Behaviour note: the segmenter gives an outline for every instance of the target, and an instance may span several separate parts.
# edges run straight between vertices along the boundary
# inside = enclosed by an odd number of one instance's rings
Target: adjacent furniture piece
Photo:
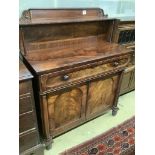
[[[32,84],[32,80],[33,76],[31,74],[27,69],[21,60],[19,62],[19,151],[21,155],[43,155],[43,146],[40,142],[39,134],[38,130],[37,123],[35,108],[33,94]]]
[[[124,94],[125,93],[129,92],[135,89],[135,22],[133,21],[120,21],[116,22],[116,24],[115,29],[113,35],[113,42],[118,43],[126,47],[127,48],[132,50],[131,60],[127,67],[126,68],[124,72],[124,73],[121,86],[120,95]]]
[[[31,9],[24,12],[22,17],[20,20],[20,48],[24,57],[24,61],[35,76],[34,84],[36,89],[34,94],[38,95],[36,98],[38,107],[40,107],[40,113],[38,113],[38,117],[40,116],[42,132],[48,150],[51,146],[52,138],[61,134],[85,122],[103,114],[108,110],[112,109],[112,114],[116,115],[118,109],[117,104],[122,76],[125,68],[129,63],[132,54],[131,50],[114,43],[111,44],[114,27],[117,20],[108,18],[104,13],[102,9],[96,8],[83,8],[79,9]]]

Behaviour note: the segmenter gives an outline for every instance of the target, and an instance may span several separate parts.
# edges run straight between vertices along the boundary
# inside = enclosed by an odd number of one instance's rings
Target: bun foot
[[[46,146],[46,150],[50,150],[52,147],[52,143],[51,143],[47,145]]]
[[[116,116],[119,109],[118,107],[113,107],[112,110],[112,116]]]
[[[50,150],[52,148],[52,144],[53,140],[51,139],[49,140],[48,140],[44,142],[46,150]]]

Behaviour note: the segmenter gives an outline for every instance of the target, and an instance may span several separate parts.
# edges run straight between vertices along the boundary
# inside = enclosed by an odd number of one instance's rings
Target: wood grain
[[[53,134],[54,130],[56,130],[68,124],[79,121],[80,119],[84,117],[85,108],[86,98],[86,86],[84,85],[85,86],[77,87],[73,88],[67,91],[67,90],[60,93],[58,92],[55,94],[49,94],[47,95],[48,109],[49,123],[50,127],[49,127]],[[61,130],[60,132],[62,132]]]
[[[84,78],[97,75],[102,73],[105,72],[111,71],[127,65],[128,62],[129,64],[129,62],[128,58],[125,58],[123,59],[118,60],[114,61],[118,63],[118,66],[114,66],[114,62],[113,61],[111,62],[96,66],[81,70],[70,73],[66,73],[66,74],[69,78],[69,79],[65,81],[63,78],[65,75],[55,76],[57,77],[51,76],[49,75],[47,79],[45,85],[44,83],[43,88],[45,88],[45,90],[48,90],[55,87],[62,85],[68,84],[70,82],[78,81],[83,79]]]
[[[129,62],[132,52],[131,50],[112,42],[113,33],[116,29],[117,21],[116,19],[109,18],[105,15],[103,10],[98,8],[85,9],[81,8],[79,9],[32,9],[24,12],[20,24],[20,33],[22,37],[20,45],[24,58],[25,62],[29,68],[34,73],[36,82],[34,82],[36,98],[40,105],[38,113],[41,117],[41,130],[44,140],[46,146],[50,146],[53,137],[57,136],[85,122],[98,116],[108,110],[114,105],[116,112],[120,83],[120,76]]]
[[[88,93],[87,110],[86,115],[87,113],[87,117],[92,114],[95,113],[99,113],[97,112],[103,111],[103,112],[109,108],[110,106],[111,108],[114,101],[115,93],[115,92],[117,88],[118,76],[114,76],[114,77],[93,82],[92,81],[89,85]]]

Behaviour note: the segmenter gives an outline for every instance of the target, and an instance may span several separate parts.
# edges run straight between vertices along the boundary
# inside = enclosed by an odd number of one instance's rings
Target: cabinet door
[[[68,89],[61,91],[56,92],[58,93],[47,95],[47,100],[48,114],[50,133],[54,136],[59,135],[59,134],[72,128],[83,122],[85,118],[85,113],[84,115],[85,108],[87,89],[86,90],[87,86],[85,84],[84,86]]]
[[[115,97],[116,93],[116,91],[119,79],[119,75],[117,75],[106,79],[98,80],[99,81],[90,82],[88,90],[88,97],[87,104],[86,115],[87,119],[92,118],[101,114],[107,110],[107,109],[111,108],[114,102]]]
[[[124,74],[122,80],[120,92],[120,96],[121,95],[129,91],[130,89],[130,84],[132,73],[132,71],[130,71],[125,73]]]

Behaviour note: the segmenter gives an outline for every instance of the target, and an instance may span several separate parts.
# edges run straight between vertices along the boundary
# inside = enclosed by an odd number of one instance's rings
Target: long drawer
[[[41,92],[47,91],[56,87],[59,87],[71,83],[85,79],[89,78],[90,77],[99,75],[104,73],[109,72],[116,70],[118,70],[122,67],[126,66],[130,61],[128,56],[120,57],[114,60],[114,62],[111,58],[111,60],[106,62],[100,61],[91,65],[91,64],[85,68],[79,69],[79,67],[76,71],[66,70],[65,73],[61,72],[61,73],[52,74],[48,74],[41,76],[40,80],[41,86]]]
[[[19,136],[19,147],[20,145],[19,150],[21,152],[25,151],[25,150],[37,145],[38,144],[39,144],[38,134],[36,130],[32,130],[31,132],[26,133]]]
[[[26,93],[28,94],[20,95],[19,102],[19,114],[22,114],[27,112],[32,111],[33,106],[31,105],[33,104],[32,101],[32,97],[30,93]]]
[[[27,130],[31,130],[29,129],[35,128],[35,120],[36,122],[35,117],[33,112],[29,112],[27,113],[26,113],[22,115],[20,115],[19,120],[19,131],[20,133],[26,131]]]
[[[19,95],[24,95],[22,94],[30,93],[32,90],[32,83],[29,79],[28,81],[20,82],[19,87]]]
[[[36,146],[25,151],[20,154],[21,155],[44,155],[44,148],[42,144],[40,144]]]

